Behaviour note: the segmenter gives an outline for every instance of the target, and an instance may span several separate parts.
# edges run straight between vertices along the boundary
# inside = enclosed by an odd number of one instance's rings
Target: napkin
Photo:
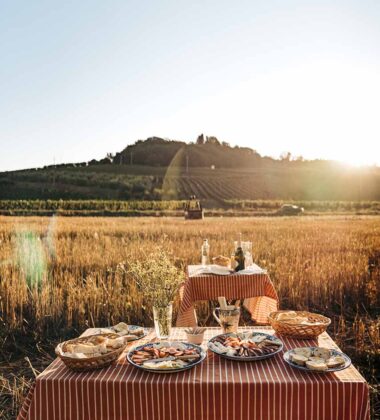
[[[238,272],[240,274],[257,274],[266,273],[266,270],[263,269],[256,264],[254,262],[252,265],[246,268],[245,269]]]
[[[214,265],[200,266],[189,266],[189,276],[191,277],[206,274],[225,275],[229,275],[233,273],[233,270],[227,268],[222,266],[216,265],[212,264]]]

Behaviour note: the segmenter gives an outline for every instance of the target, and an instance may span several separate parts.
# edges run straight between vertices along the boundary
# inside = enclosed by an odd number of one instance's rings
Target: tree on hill
[[[282,161],[286,161],[288,162],[290,161],[292,156],[290,152],[283,152],[282,154],[281,152],[280,158]]]
[[[220,143],[218,139],[214,136],[207,136],[206,139],[205,143],[208,144],[220,145]]]
[[[204,135],[202,134],[198,136],[196,140],[196,144],[199,145],[203,145],[205,142]]]

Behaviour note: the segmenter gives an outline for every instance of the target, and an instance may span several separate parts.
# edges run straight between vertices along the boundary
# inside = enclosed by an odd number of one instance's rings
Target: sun
[[[367,153],[364,152],[366,151],[360,152],[360,150],[355,150],[357,151],[347,151],[341,155],[338,159],[340,161],[346,165],[349,166],[358,168],[368,166],[372,166],[377,164],[375,156],[369,157]]]

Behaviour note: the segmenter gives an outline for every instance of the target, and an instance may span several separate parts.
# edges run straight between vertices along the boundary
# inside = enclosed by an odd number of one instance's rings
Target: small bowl
[[[204,332],[203,332],[199,334],[192,334],[186,333],[187,337],[187,340],[189,343],[199,345],[203,343],[204,336]]]

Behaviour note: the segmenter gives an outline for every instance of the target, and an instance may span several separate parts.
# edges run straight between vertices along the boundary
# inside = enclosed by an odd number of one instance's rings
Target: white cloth
[[[240,274],[257,274],[266,273],[266,270],[263,269],[256,264],[254,262],[252,265],[246,268],[245,269],[238,272]]]
[[[235,271],[219,265],[211,264],[213,265],[208,265],[204,266],[200,265],[188,265],[188,271],[189,277],[192,277],[207,274],[223,275],[240,274],[259,274],[267,272],[261,268],[256,264],[250,266],[245,269],[235,273]]]

